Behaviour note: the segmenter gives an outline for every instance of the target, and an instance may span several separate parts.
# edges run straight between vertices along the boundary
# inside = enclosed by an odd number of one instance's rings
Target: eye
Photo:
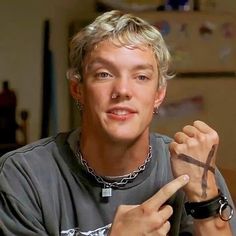
[[[112,77],[112,75],[106,72],[98,72],[97,74],[96,72],[96,76],[95,74],[96,78],[101,79],[107,79],[111,77]]]
[[[150,79],[146,76],[144,75],[139,75],[138,78],[138,80],[143,81]]]

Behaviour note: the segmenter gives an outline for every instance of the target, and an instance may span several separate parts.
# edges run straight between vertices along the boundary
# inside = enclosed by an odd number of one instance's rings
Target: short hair
[[[158,86],[166,85],[166,80],[172,77],[172,76],[168,74],[169,67],[171,59],[170,54],[162,36],[159,30],[146,21],[133,15],[116,10],[111,10],[113,11],[106,12],[99,16],[90,24],[85,27],[73,37],[70,43],[70,52],[69,56],[70,66],[66,76],[69,78],[77,78],[82,81],[83,80],[82,76],[84,64],[84,59],[88,53],[92,51],[96,44],[105,40],[110,40],[117,44],[117,41],[120,46],[129,46],[133,47],[146,46],[150,47],[154,53],[157,61],[159,77],[159,81]]]

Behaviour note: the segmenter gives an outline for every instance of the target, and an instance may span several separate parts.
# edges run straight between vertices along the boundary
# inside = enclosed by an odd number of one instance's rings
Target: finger
[[[183,132],[190,137],[194,137],[198,135],[199,134],[199,130],[195,127],[190,125],[188,125],[183,128]]]
[[[185,143],[188,138],[189,138],[185,133],[181,132],[177,132],[174,136],[174,140],[178,143],[180,144]]]
[[[161,210],[155,210],[151,212],[149,213],[151,214],[144,216],[146,217],[147,221],[146,220],[145,225],[147,228],[148,233],[152,232],[154,230],[161,228],[166,221],[169,220],[169,219],[173,213],[173,210],[171,206],[169,205],[164,205],[159,209]],[[142,222],[146,219],[144,218],[142,219],[144,219]]]
[[[166,234],[170,231],[171,225],[169,221],[166,221],[162,228],[164,234],[162,235],[168,235]]]
[[[170,230],[171,226],[170,222],[168,221],[167,221],[162,225],[163,226],[159,228],[154,230],[150,233],[147,235],[152,236],[152,235],[154,236],[158,235],[159,236],[166,236]]]
[[[172,158],[172,156],[175,156],[181,153],[184,153],[186,149],[186,145],[184,144],[180,144],[174,141],[172,141],[169,145],[169,150]]]
[[[171,230],[170,229],[171,226],[169,221],[166,221],[161,228],[160,228],[155,232],[157,233],[152,235],[164,235],[162,236],[169,234],[167,233]]]
[[[219,137],[216,131],[206,124],[204,122],[200,121],[196,121],[193,123],[194,127],[195,127],[201,132],[205,134],[208,134],[211,139],[212,140],[214,144],[218,144],[219,142]]]
[[[139,206],[142,207],[143,212],[147,212],[148,214],[154,210],[158,210],[172,195],[189,182],[189,176],[187,175],[182,175],[175,179],[170,182],[164,186],[154,195],[146,201]]]
[[[193,126],[189,125],[188,125],[183,128],[183,132],[189,137],[188,139],[186,138],[185,142],[189,147],[193,147],[200,144],[198,143],[200,142],[205,143],[208,135],[202,132],[197,128]]]
[[[163,205],[157,213],[158,217],[157,216],[159,223],[159,225],[161,225],[168,220],[173,213],[173,210],[171,206],[169,205]]]
[[[199,120],[195,121],[194,120],[193,126],[197,128],[198,130],[204,133],[209,133],[213,131],[213,129],[205,123]]]

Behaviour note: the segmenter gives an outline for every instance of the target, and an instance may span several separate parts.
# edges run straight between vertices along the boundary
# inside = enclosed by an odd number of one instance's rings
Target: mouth
[[[120,108],[113,108],[108,110],[107,113],[108,117],[115,120],[119,120],[123,121],[131,118],[137,113],[136,111],[130,108],[122,108],[118,107]]]

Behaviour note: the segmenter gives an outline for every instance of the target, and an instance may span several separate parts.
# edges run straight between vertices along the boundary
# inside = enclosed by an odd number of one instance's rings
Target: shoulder
[[[165,135],[164,135],[157,133],[151,133],[150,137],[150,141],[152,148],[153,155],[155,160],[157,164],[156,174],[159,179],[162,180],[162,181],[163,186],[166,182],[170,181],[173,177],[171,169],[170,158],[169,145],[172,140],[172,139]]]
[[[169,137],[165,135],[157,133],[151,133],[150,137],[151,141],[153,141],[160,144],[167,145],[173,140]]]
[[[158,153],[162,156],[169,156],[169,145],[172,141],[173,140],[169,137],[168,136],[157,133],[151,133],[150,136],[150,142],[153,149],[153,151]]]
[[[26,166],[30,167],[32,165],[36,165],[39,163],[43,163],[44,159],[50,159],[50,156],[53,156],[53,152],[54,154],[58,148],[66,139],[66,133],[59,133],[59,134],[55,136],[42,139],[39,140],[26,145],[20,148],[7,153],[0,157],[0,173],[6,168],[10,166],[15,166],[16,168],[23,165]]]

